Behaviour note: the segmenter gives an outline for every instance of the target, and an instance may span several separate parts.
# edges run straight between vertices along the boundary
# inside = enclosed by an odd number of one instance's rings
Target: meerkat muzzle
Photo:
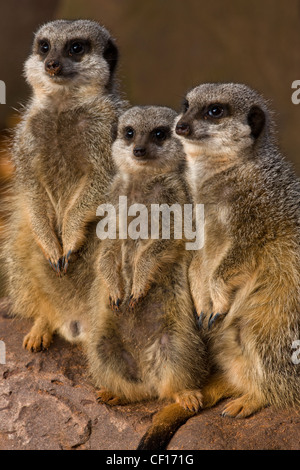
[[[46,72],[51,75],[57,75],[61,72],[62,68],[62,67],[59,61],[53,60],[49,60],[51,61],[46,62],[45,67]]]
[[[145,157],[147,153],[147,149],[145,147],[137,146],[136,146],[133,151],[134,156],[137,157]]]
[[[189,124],[184,122],[180,122],[180,120],[177,124],[175,129],[176,133],[177,134],[181,136],[187,136],[191,135],[192,130]]]

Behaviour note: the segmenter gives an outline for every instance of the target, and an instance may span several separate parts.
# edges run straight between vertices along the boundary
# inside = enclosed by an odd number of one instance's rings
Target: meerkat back
[[[96,208],[102,201],[115,170],[111,159],[111,140],[112,128],[124,104],[120,99],[116,90],[115,71],[118,58],[118,50],[108,31],[95,22],[86,20],[69,21],[59,20],[48,23],[40,28],[35,35],[32,52],[25,64],[25,75],[33,93],[15,133],[12,150],[15,169],[14,192],[11,203],[12,215],[8,225],[6,246],[9,292],[11,298],[13,314],[34,319],[34,326],[23,342],[28,350],[38,351],[49,346],[54,332],[59,330],[69,339],[79,339],[83,329],[87,292],[93,278],[92,262],[97,238],[95,232]]]

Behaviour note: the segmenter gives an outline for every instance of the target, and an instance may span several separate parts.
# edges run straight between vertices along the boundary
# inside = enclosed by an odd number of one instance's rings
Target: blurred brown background
[[[291,100],[293,80],[300,80],[300,0],[212,0],[97,0],[12,0],[8,1],[0,0],[0,79],[6,83],[7,90],[6,105],[0,105],[0,136],[5,135],[4,129],[12,127],[15,121],[13,108],[17,108],[31,95],[22,75],[23,63],[29,53],[34,31],[44,22],[58,18],[84,18],[95,19],[108,28],[116,39],[121,53],[119,72],[122,90],[132,104],[164,104],[178,109],[186,90],[202,82],[211,81],[234,81],[243,82],[257,89],[270,99],[277,116],[280,145],[285,154],[295,165],[297,171],[300,176],[300,131],[300,105],[294,105]],[[2,164],[0,168],[0,178],[9,177],[11,169],[5,162],[5,153],[2,153]]]

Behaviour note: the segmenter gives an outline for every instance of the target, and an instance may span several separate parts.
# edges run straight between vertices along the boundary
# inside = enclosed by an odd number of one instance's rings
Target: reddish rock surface
[[[89,378],[84,357],[79,347],[71,345],[56,337],[49,350],[42,353],[35,354],[22,350],[23,337],[30,327],[30,322],[8,318],[4,301],[0,306],[0,340],[4,341],[6,348],[6,364],[0,364],[0,450],[34,449],[38,450],[59,449],[134,450],[150,424],[153,413],[162,407],[156,402],[148,402],[128,406],[111,408],[96,403],[96,391]],[[219,416],[224,405],[220,403],[217,407],[205,411],[188,421],[174,436],[168,448],[169,450],[230,449],[300,449],[300,414],[294,411],[279,411],[269,408],[246,420],[236,420]]]

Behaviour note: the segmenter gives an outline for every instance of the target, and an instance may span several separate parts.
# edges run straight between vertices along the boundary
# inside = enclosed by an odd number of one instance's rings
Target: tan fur
[[[129,402],[152,398],[171,399],[191,413],[197,412],[201,406],[202,398],[200,389],[208,373],[204,345],[196,325],[188,282],[188,268],[191,257],[182,240],[176,240],[171,236],[170,240],[165,239],[109,240],[102,241],[98,261],[99,278],[95,282],[91,292],[92,318],[87,347],[90,369],[95,383],[100,389],[100,401],[111,404]],[[113,145],[113,157],[119,171],[115,178],[107,199],[117,208],[120,195],[127,196],[128,208],[134,203],[144,204],[150,213],[151,204],[189,203],[190,197],[183,175],[184,158],[180,143],[170,135],[176,113],[168,108],[158,107],[133,107],[120,117],[117,140]],[[157,143],[152,135],[156,128],[168,128],[166,140]],[[142,145],[146,150],[145,158],[134,157],[133,152]],[[126,141],[125,132],[129,125],[134,131],[134,137]]]
[[[53,333],[58,330],[69,340],[82,340],[86,329],[89,289],[94,277],[94,255],[99,243],[96,234],[96,208],[104,201],[107,188],[113,177],[114,167],[111,156],[112,129],[125,103],[120,100],[115,89],[114,70],[117,59],[117,50],[109,33],[96,22],[83,20],[73,21],[58,20],[42,26],[35,35],[32,52],[25,65],[25,75],[33,90],[33,96],[23,114],[14,136],[12,150],[15,173],[10,204],[11,216],[6,229],[6,242],[4,248],[7,268],[9,294],[13,303],[12,314],[34,319],[34,326],[24,340],[24,347],[30,350],[38,351],[49,346]],[[77,55],[71,51],[72,41],[84,43],[84,53]],[[54,60],[59,61],[61,68],[57,74],[46,68]],[[50,47],[47,53],[41,51],[41,44],[46,41]]]
[[[244,85],[232,84],[206,84],[193,89],[186,97],[185,110],[177,122],[176,131],[183,143],[187,155],[189,179],[195,202],[205,204],[205,241],[203,249],[195,254],[190,267],[189,276],[194,302],[208,341],[210,355],[216,374],[203,390],[204,406],[212,406],[219,400],[228,396],[237,397],[225,407],[224,414],[229,416],[246,417],[269,404],[280,406],[300,406],[300,366],[292,362],[292,342],[300,338],[300,184],[293,171],[278,152],[274,137],[274,125],[267,105],[261,96]],[[213,107],[216,114],[221,113],[220,117],[213,117]]]

